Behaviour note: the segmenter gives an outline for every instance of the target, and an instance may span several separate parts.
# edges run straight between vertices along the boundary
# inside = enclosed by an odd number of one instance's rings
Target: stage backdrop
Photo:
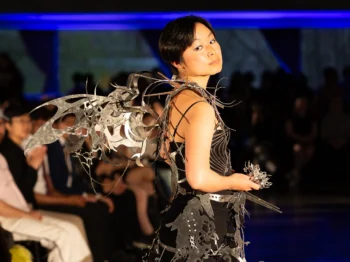
[[[58,35],[58,70],[59,86],[63,94],[72,86],[71,76],[75,71],[92,72],[96,79],[105,79],[121,71],[132,71],[149,70],[155,67],[161,67],[159,60],[155,57],[148,43],[139,31],[60,31]],[[350,64],[350,29],[311,29],[301,31],[301,61],[303,72],[308,76],[311,87],[318,88],[322,80],[321,74],[324,66],[335,66],[340,72],[345,65]],[[244,30],[218,30],[217,32],[224,56],[224,68],[221,77],[229,77],[233,71],[237,70],[254,72],[256,76],[255,85],[259,85],[259,77],[263,70],[277,68],[280,62],[275,56],[260,30]],[[27,93],[40,92],[44,87],[47,80],[42,68],[31,56],[21,34],[16,31],[6,30],[0,32],[0,52],[8,52],[18,65],[25,77],[25,89]]]

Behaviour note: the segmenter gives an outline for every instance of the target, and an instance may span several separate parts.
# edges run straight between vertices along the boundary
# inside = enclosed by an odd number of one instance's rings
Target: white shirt
[[[34,192],[40,194],[46,195],[48,193],[47,182],[44,176],[44,173],[43,166],[40,166],[37,172],[37,179],[36,183],[34,187]],[[48,159],[47,154],[46,154],[43,161],[43,165],[45,165],[45,170],[46,168],[47,175],[49,175],[49,170]]]
[[[68,156],[65,160],[67,167],[69,174],[68,172],[68,177],[66,185],[69,188],[73,187],[72,186],[73,181],[72,170],[72,164],[70,156]],[[65,146],[65,142],[66,142],[65,138],[61,137],[60,136],[58,140],[63,148]]]

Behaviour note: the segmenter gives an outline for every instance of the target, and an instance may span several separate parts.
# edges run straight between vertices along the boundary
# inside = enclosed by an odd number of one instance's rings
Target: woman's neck
[[[190,77],[186,76],[186,77],[179,76],[178,78],[183,80],[185,81],[194,82],[200,86],[201,87],[205,89],[207,88],[207,85],[209,80],[209,76],[202,76]]]

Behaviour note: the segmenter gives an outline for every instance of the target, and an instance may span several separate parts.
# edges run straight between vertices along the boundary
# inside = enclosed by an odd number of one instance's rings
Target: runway
[[[308,195],[286,193],[283,195],[277,195],[267,200],[280,207],[284,214],[279,214],[258,206],[254,204],[248,203],[247,208],[251,215],[246,219],[245,230],[245,241],[249,241],[252,243],[246,247],[247,262],[350,262],[350,247],[349,243],[350,231],[350,196],[336,196],[320,194]]]

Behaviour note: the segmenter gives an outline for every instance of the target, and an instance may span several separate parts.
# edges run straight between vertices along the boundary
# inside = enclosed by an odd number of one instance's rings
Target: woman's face
[[[195,27],[194,34],[194,41],[191,46],[186,49],[183,54],[183,60],[178,64],[173,64],[179,71],[180,76],[184,78],[189,77],[187,78],[202,76],[207,76],[214,75],[220,72],[222,68],[222,58],[221,49],[219,44],[216,40],[212,32],[204,25],[198,22]]]
[[[12,117],[11,121],[6,123],[6,128],[9,133],[10,136],[21,141],[23,141],[28,138],[31,133],[32,129],[32,123],[31,119],[28,114],[25,114],[20,116]]]

